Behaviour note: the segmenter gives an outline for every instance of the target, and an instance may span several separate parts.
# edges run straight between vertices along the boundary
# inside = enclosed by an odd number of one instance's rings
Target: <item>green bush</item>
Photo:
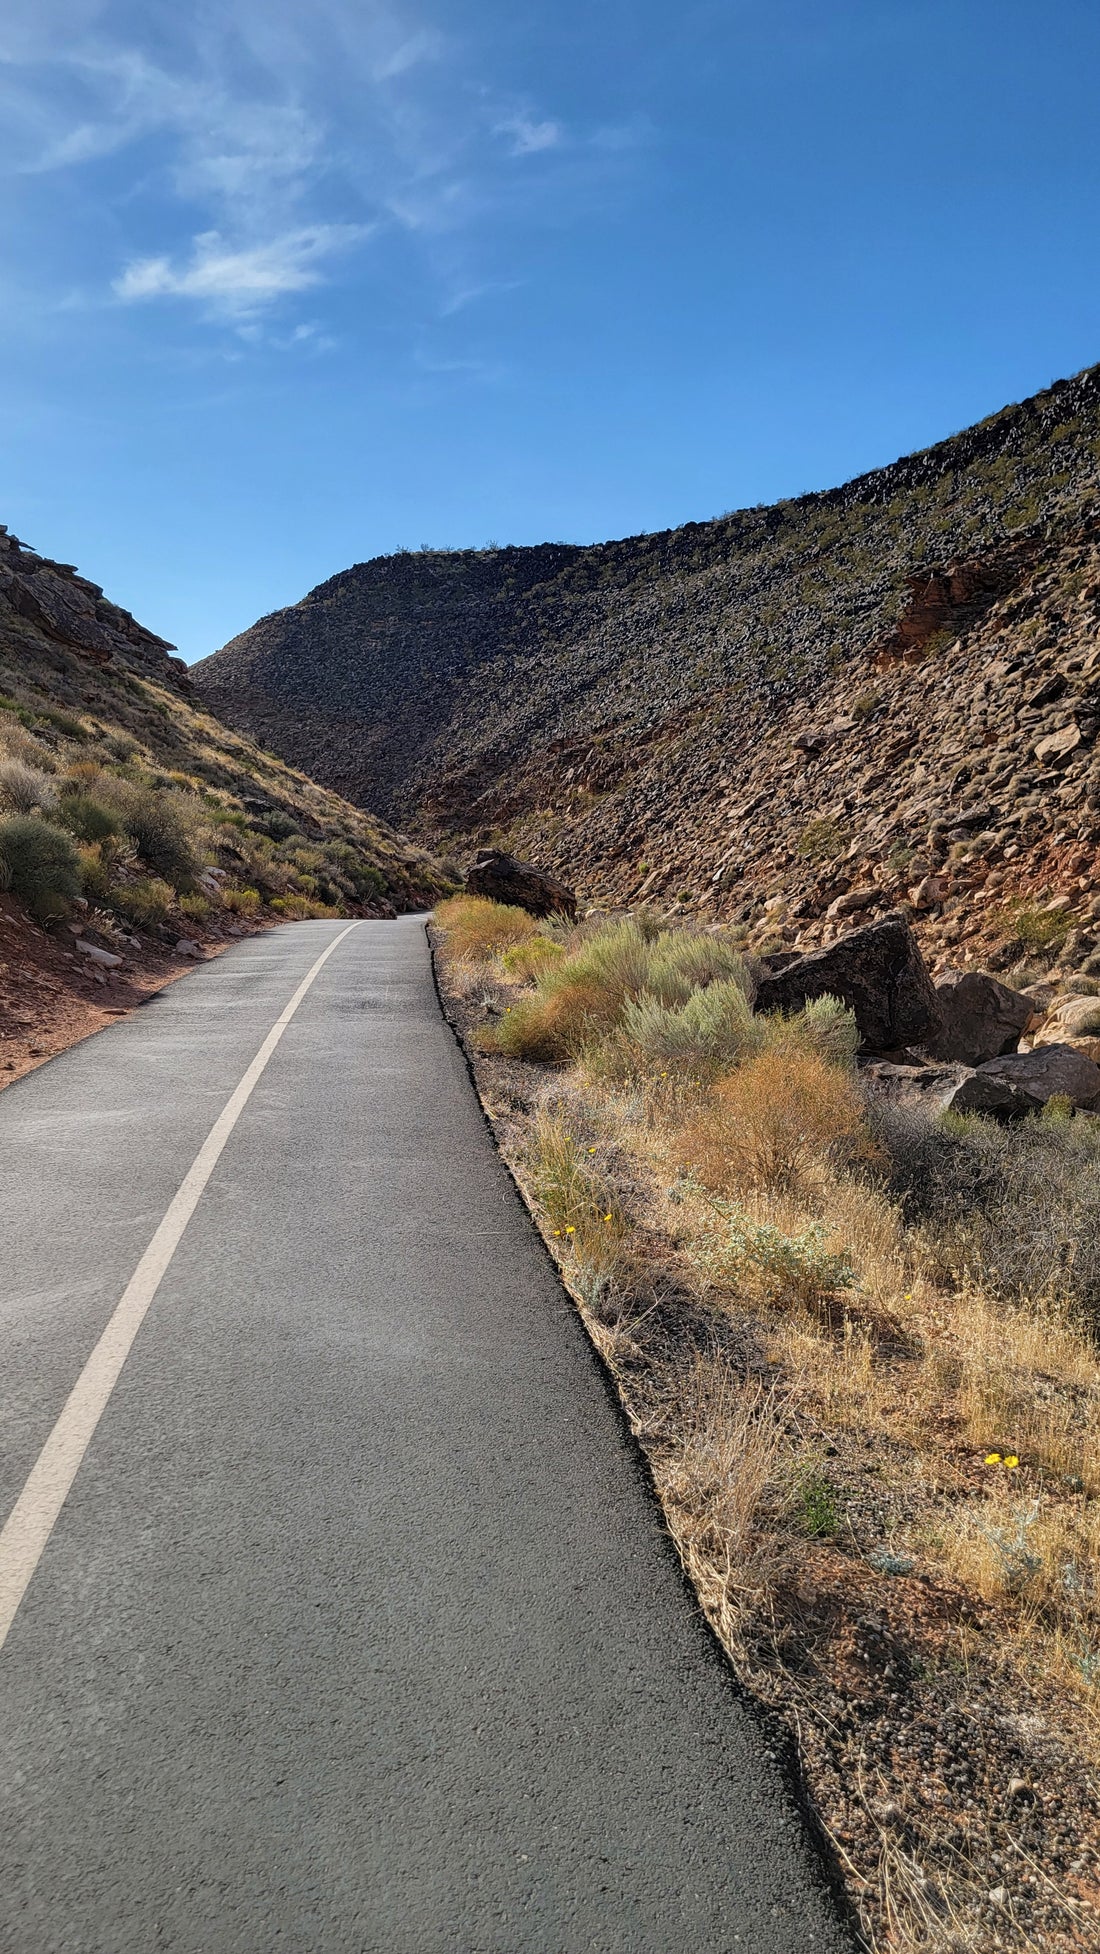
[[[98,842],[120,833],[122,826],[121,818],[116,811],[91,795],[77,792],[64,794],[58,806],[56,818],[79,840],[89,843]]]
[[[174,891],[168,883],[158,878],[139,878],[132,881],[120,882],[111,886],[109,897],[111,907],[135,926],[150,929],[160,924],[166,919],[174,900]]]
[[[40,922],[68,913],[73,900],[81,891],[81,866],[72,838],[36,815],[17,815],[0,822],[0,855],[6,865],[6,884]]]
[[[755,1019],[742,981],[729,977],[694,991],[682,1005],[668,1006],[649,993],[625,1000],[621,1030],[608,1051],[608,1067],[626,1078],[634,1071],[674,1071],[699,1079],[728,1068],[761,1046],[762,1021]]]
[[[113,785],[111,796],[123,826],[146,864],[176,889],[186,888],[192,881],[198,867],[192,836],[194,816],[183,803],[183,796],[126,781],[119,781]]]

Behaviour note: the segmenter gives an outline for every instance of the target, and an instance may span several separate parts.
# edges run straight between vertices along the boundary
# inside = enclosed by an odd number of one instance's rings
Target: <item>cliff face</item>
[[[40,648],[43,640],[65,647],[94,664],[139,672],[188,693],[191,689],[184,661],[171,655],[175,647],[137,623],[131,614],[110,602],[98,586],[78,574],[75,568],[38,555],[0,524],[0,638],[7,643]]]
[[[876,824],[896,866],[906,848],[919,866],[933,821],[952,832],[951,794],[964,785],[975,802],[996,781],[1008,815],[1037,795],[1036,818],[999,845],[1033,861],[1041,816],[1054,832],[1092,828],[1092,698],[1083,668],[1093,641],[1094,534],[1100,517],[1100,369],[1092,369],[929,449],[828,492],[607,545],[398,555],[357,566],[257,624],[193,671],[209,705],[353,798],[455,847],[493,837],[535,854],[598,900],[638,893],[723,915],[780,897],[806,905],[804,929],[855,880],[885,869],[869,833]],[[1077,745],[1037,757],[1031,715],[1067,716],[1079,697]],[[1027,703],[1043,675],[1064,690],[1044,706]]]

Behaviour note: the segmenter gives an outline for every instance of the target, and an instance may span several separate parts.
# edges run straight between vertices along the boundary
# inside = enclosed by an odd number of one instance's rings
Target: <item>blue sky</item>
[[[193,658],[349,563],[397,546],[603,539],[828,485],[933,440],[1100,357],[1100,261],[1096,249],[1100,8],[1056,0],[584,0],[7,0],[0,72],[3,247],[0,349],[6,378],[0,519],[44,552],[73,562]]]

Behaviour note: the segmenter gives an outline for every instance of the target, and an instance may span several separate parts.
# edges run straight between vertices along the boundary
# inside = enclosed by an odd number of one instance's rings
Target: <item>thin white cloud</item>
[[[560,147],[565,139],[565,133],[561,123],[551,119],[538,120],[528,115],[516,115],[496,124],[497,133],[511,137],[510,153],[514,156],[531,155]]]
[[[202,234],[194,240],[190,261],[181,266],[166,256],[147,257],[130,263],[112,286],[117,297],[125,303],[164,298],[196,300],[213,313],[243,320],[265,309],[286,295],[310,289],[323,281],[320,262],[360,241],[366,234],[365,227],[345,224],[312,226],[257,245],[232,249],[216,231]]]
[[[99,202],[116,228],[142,240],[127,262],[125,245],[104,269],[100,288],[124,303],[171,302],[234,327],[266,317],[261,343],[274,344],[269,317],[282,305],[278,326],[290,345],[317,345],[322,332],[294,341],[294,297],[336,277],[336,260],[388,225],[413,233],[439,284],[452,295],[443,309],[459,311],[470,293],[493,288],[480,246],[495,224],[544,207],[555,186],[574,196],[581,174],[600,170],[594,146],[617,147],[616,133],[597,138],[569,128],[532,97],[497,91],[479,70],[490,51],[439,29],[428,16],[435,0],[183,0],[10,0],[17,26],[0,49],[0,118],[8,132],[9,172],[37,175],[110,171],[108,197]],[[563,152],[553,167],[527,168],[526,159]]]

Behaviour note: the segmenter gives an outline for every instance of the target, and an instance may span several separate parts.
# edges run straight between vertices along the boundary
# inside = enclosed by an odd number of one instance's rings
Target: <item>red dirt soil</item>
[[[72,934],[63,928],[56,934],[38,927],[9,895],[0,895],[0,1089],[138,1006],[157,991],[198,966],[196,960],[162,944],[144,943],[140,950],[128,950],[121,968],[104,970],[76,951]],[[201,943],[204,959],[230,947],[229,940],[206,940]]]

